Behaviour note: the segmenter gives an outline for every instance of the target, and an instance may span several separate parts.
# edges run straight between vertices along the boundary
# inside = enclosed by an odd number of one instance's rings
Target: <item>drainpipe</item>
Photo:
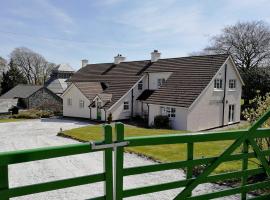
[[[147,111],[148,109],[147,114],[148,112],[147,116],[148,114],[147,119],[147,125],[149,125],[149,104],[147,102]]]
[[[224,80],[225,78],[224,83],[224,88],[223,103],[223,110],[222,114],[223,112],[222,119],[222,126],[226,125],[225,124],[225,115],[224,117],[225,113],[225,107],[226,101],[225,103],[226,99],[226,93],[227,79],[227,64],[225,64],[225,69]]]
[[[131,117],[133,117],[133,107],[134,101],[133,103],[134,99],[134,92],[132,88],[131,95],[131,99],[132,97],[131,104]]]
[[[105,114],[105,118],[104,121],[107,122],[107,113],[105,109],[104,110]]]
[[[92,117],[91,111],[91,107],[89,105],[90,113],[90,121],[91,119],[91,115]]]
[[[148,85],[148,91],[149,89],[149,84],[150,80],[149,79],[149,73],[147,73]]]

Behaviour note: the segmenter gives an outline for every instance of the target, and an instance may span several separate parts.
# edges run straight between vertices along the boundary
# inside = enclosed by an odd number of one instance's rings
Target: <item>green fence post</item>
[[[9,188],[8,177],[8,166],[6,165],[4,166],[0,166],[0,191],[3,190],[5,190]],[[1,197],[1,200],[9,200],[9,198],[7,197]]]
[[[117,149],[115,151],[115,200],[122,200],[123,198],[123,167],[124,162],[123,158],[124,154],[124,147],[117,147]],[[115,127],[116,139],[117,142],[121,142],[124,141],[124,125],[121,123],[116,123]]]
[[[187,159],[188,161],[193,160],[194,152],[194,143],[187,143]],[[193,167],[191,166],[189,167],[187,167],[186,179],[191,179],[193,176]],[[191,192],[189,196],[192,196],[192,192]]]
[[[245,157],[242,160],[242,171],[247,170],[248,168],[248,156],[247,154],[249,150],[248,151],[249,146],[247,145],[249,145],[247,140],[246,139],[243,143],[243,146],[242,153],[245,153]],[[242,186],[244,186],[248,183],[247,182],[248,177],[246,173],[245,173],[242,178]],[[241,198],[242,200],[246,200],[247,198],[247,194],[246,192],[242,192],[241,194]]]
[[[113,149],[112,148],[108,148],[104,150],[104,161],[105,178],[105,182],[104,187],[105,185],[105,190],[106,200],[113,200],[113,157],[112,153]],[[111,125],[104,125],[103,130],[104,128],[104,140],[105,144],[112,144],[112,129]]]

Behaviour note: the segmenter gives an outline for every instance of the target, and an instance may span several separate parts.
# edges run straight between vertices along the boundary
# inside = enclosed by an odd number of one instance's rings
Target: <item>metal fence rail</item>
[[[92,198],[92,200],[99,200],[103,199],[110,200],[121,200],[124,198],[129,197],[178,188],[180,193],[174,199],[191,199],[202,200],[228,196],[237,194],[241,194],[241,200],[247,199],[247,193],[262,188],[270,188],[270,168],[265,156],[270,156],[270,149],[260,149],[254,139],[270,137],[270,129],[258,129],[270,117],[270,110],[249,129],[236,131],[183,134],[171,134],[158,136],[144,137],[124,137],[124,125],[120,123],[115,124],[116,141],[112,141],[112,128],[109,124],[104,126],[104,141],[93,143],[84,143],[61,146],[0,153],[0,199],[7,200],[10,198],[25,195],[76,186],[104,181],[105,187],[105,194],[100,197]],[[8,165],[39,160],[79,154],[95,152],[96,151],[104,151],[104,172],[102,173],[60,180],[13,188],[9,188],[8,179]],[[165,144],[186,144],[187,150],[187,159],[180,161],[168,163],[162,163],[136,167],[124,168],[124,147],[164,145]],[[187,174],[186,179],[177,181],[128,189],[124,189],[123,177],[147,173],[175,169],[181,169],[186,169]],[[194,158],[194,144],[201,142],[225,141],[226,139],[234,142],[219,156],[202,158]],[[237,178],[243,180],[238,187],[230,188],[220,191],[194,196],[192,192],[199,184],[223,181]],[[216,174],[211,174],[221,163],[232,161],[238,161],[242,161],[242,169],[238,171]],[[266,178],[263,182],[248,183],[248,178],[260,174],[266,174]],[[261,166],[255,169],[248,169],[248,159],[256,158],[261,162]],[[193,176],[193,168],[199,165],[204,165],[206,166],[202,173],[196,177]],[[252,197],[252,199],[270,199],[270,193],[263,196]],[[234,152],[241,146],[242,152]],[[113,149],[115,154],[113,159]]]

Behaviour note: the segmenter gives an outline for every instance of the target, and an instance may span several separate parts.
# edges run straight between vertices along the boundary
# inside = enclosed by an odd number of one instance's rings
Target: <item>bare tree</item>
[[[262,21],[253,21],[251,22],[240,22],[234,25],[225,27],[219,35],[214,36],[211,40],[211,45],[203,50],[203,54],[208,53],[208,54],[217,53],[226,53],[231,54],[244,80],[245,84],[244,90],[245,103],[248,104],[249,100],[253,98],[260,89],[255,79],[259,76],[258,72],[260,67],[265,67],[269,65],[270,55],[270,30],[269,25]]]
[[[7,66],[7,62],[4,58],[0,57],[0,72],[1,72],[0,76],[1,76],[3,71],[4,71]]]
[[[15,48],[10,55],[10,56],[14,63],[18,68],[23,73],[26,78],[28,83],[31,84],[35,84],[39,85],[44,84],[44,83],[47,79],[48,78],[53,66],[53,64],[48,62],[43,56],[27,48],[23,47],[19,48]]]

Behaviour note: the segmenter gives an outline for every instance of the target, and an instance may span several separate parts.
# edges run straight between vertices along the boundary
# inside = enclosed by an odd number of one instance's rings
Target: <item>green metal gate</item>
[[[115,142],[112,138],[112,128],[109,124],[104,126],[104,141],[89,144],[87,143],[45,148],[0,153],[0,199],[6,200],[13,197],[59,189],[104,181],[105,187],[105,195],[91,199],[98,200],[104,199],[109,200],[122,200],[123,198],[178,188],[183,188],[174,199],[191,199],[202,200],[228,196],[237,194],[241,194],[241,200],[247,199],[247,193],[262,188],[270,188],[270,169],[265,156],[270,156],[270,149],[261,149],[254,140],[257,138],[265,138],[270,137],[270,129],[264,129],[258,128],[270,117],[270,110],[251,127],[247,130],[243,130],[219,132],[183,134],[171,134],[158,136],[144,137],[136,137],[124,138],[124,125],[120,123],[115,124],[116,133]],[[8,179],[8,165],[13,164],[39,160],[59,157],[85,153],[91,153],[97,151],[104,151],[104,172],[97,174],[32,185],[23,186],[15,188],[9,188]],[[129,168],[124,168],[124,147],[149,146],[168,144],[180,144],[186,144],[187,148],[187,160],[185,160],[169,163],[162,163]],[[186,179],[172,182],[155,185],[148,185],[143,187],[128,189],[124,189],[123,184],[124,177],[140,174],[181,168],[187,170],[187,174]],[[194,158],[194,144],[201,142],[226,141],[224,140],[231,140],[235,141],[218,157]],[[196,196],[192,195],[192,191],[200,184],[205,183],[229,180],[234,178],[241,178],[242,182],[240,186],[219,191]],[[220,164],[230,161],[238,161],[242,160],[242,170],[226,173],[212,175],[212,173]],[[253,183],[248,183],[248,177],[265,173],[266,178],[264,181]],[[248,159],[257,158],[261,163],[261,167],[254,169],[248,169]],[[200,175],[193,177],[193,168],[199,165],[206,165],[206,167]],[[250,199],[270,199],[270,193],[263,196],[255,196]],[[242,147],[242,153],[234,152],[238,147]],[[113,161],[113,152],[114,150],[115,156]]]

